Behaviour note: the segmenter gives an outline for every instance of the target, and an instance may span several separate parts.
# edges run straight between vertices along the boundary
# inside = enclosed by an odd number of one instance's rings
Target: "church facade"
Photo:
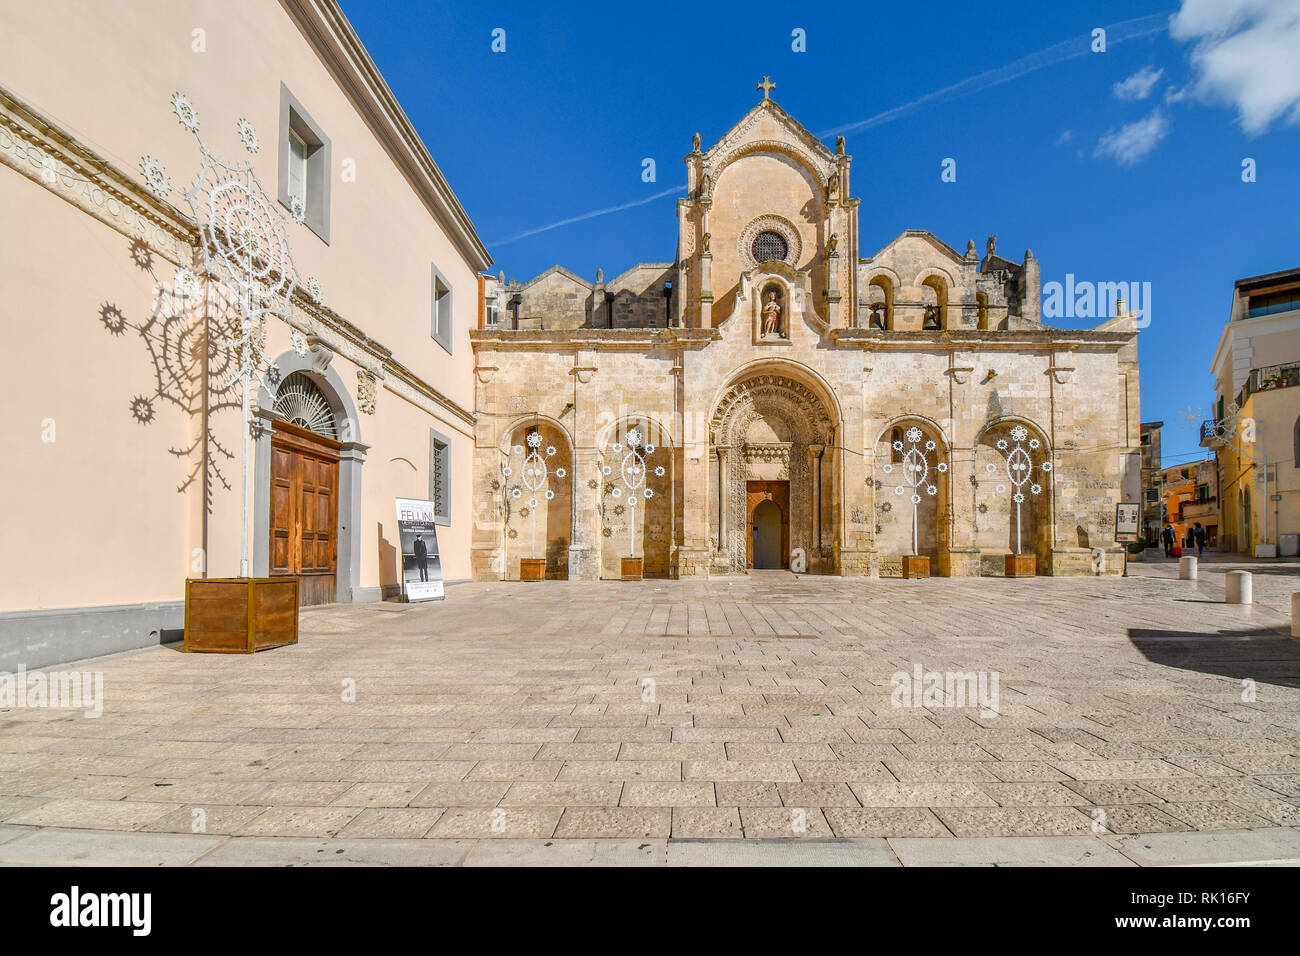
[[[831,151],[774,101],[765,77],[761,102],[713,146],[703,151],[698,133],[686,158],[687,195],[677,203],[678,243],[671,261],[642,263],[607,281],[600,272],[592,283],[558,266],[526,283],[482,275],[480,328],[470,334],[475,364],[472,570],[478,579],[516,579],[527,560],[544,559],[547,578],[618,578],[623,557],[642,557],[646,577],[699,577],[773,568],[851,576],[899,575],[904,555],[926,555],[933,573],[956,576],[1002,573],[1007,553],[1032,554],[1038,574],[1121,573],[1122,557],[1115,536],[1116,504],[1139,497],[1140,459],[1137,334],[1133,316],[1123,310],[1091,331],[1048,328],[1040,319],[1040,266],[1030,251],[1017,260],[1002,258],[991,236],[982,258],[971,241],[961,253],[926,231],[908,229],[875,253],[859,250],[859,206],[842,137]]]

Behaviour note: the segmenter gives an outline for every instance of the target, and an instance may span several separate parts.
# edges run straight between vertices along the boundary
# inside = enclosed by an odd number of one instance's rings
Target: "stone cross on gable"
[[[764,100],[770,99],[770,91],[776,88],[776,84],[770,81],[770,76],[765,75],[761,83],[757,84],[756,89],[762,90],[764,95]]]

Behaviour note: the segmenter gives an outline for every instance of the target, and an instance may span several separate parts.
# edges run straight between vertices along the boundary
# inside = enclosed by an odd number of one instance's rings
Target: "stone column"
[[[702,222],[701,249],[701,303],[700,328],[712,328],[712,318],[711,318],[713,298],[711,286],[711,268],[712,254],[708,251],[703,251],[703,235],[708,235],[709,225],[709,208],[705,206]]]
[[[812,444],[808,446],[809,470],[811,485],[809,549],[814,551],[815,555],[820,556],[822,544],[822,476],[821,463],[825,445]],[[814,555],[809,554],[809,566],[811,570]]]
[[[941,556],[940,572],[953,577],[978,576],[980,572],[979,550],[974,540],[975,510],[979,504],[972,497],[976,452],[974,448],[955,448],[951,449],[947,479],[947,513],[944,517],[947,524],[947,555]]]
[[[599,505],[601,489],[598,477],[602,451],[595,446],[598,409],[598,391],[593,381],[597,372],[593,353],[579,352],[575,357],[575,365],[571,372],[573,376],[573,456],[571,470],[572,506],[573,510],[569,556],[569,580],[598,580],[600,575]],[[588,483],[597,478],[597,487],[593,489]]]
[[[841,299],[838,287],[839,252],[831,252],[827,257],[827,279],[828,283],[827,298],[827,320],[829,327],[833,329],[839,327],[839,307]]]
[[[729,533],[727,521],[728,478],[727,461],[729,446],[719,444],[715,449],[717,457],[717,476],[718,512],[717,516],[718,538],[718,551],[727,551]]]

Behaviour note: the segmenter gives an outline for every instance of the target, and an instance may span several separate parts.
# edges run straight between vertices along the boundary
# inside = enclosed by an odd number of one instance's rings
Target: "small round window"
[[[773,260],[786,261],[788,254],[788,247],[785,238],[777,232],[771,231],[763,231],[753,241],[752,252],[755,262],[760,263]]]

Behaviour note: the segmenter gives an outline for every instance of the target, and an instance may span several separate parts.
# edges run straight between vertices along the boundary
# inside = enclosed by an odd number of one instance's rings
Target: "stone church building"
[[[481,327],[470,334],[476,364],[472,568],[479,579],[516,579],[524,558],[545,558],[547,578],[618,578],[623,556],[643,556],[646,576],[703,577],[770,567],[855,576],[898,576],[906,554],[928,555],[933,573],[956,576],[1002,573],[1007,553],[1034,553],[1038,574],[1119,573],[1123,564],[1115,536],[1116,503],[1138,498],[1140,451],[1136,326],[1126,311],[1087,331],[1048,328],[1040,321],[1040,265],[1029,250],[1017,260],[1001,257],[991,236],[982,259],[972,241],[960,252],[925,230],[907,229],[878,251],[859,249],[860,210],[842,137],[832,152],[774,101],[765,77],[760,102],[713,146],[702,150],[699,134],[685,157],[688,192],[677,204],[678,242],[670,261],[642,263],[607,281],[599,271],[592,283],[557,265],[526,283],[481,275]]]

